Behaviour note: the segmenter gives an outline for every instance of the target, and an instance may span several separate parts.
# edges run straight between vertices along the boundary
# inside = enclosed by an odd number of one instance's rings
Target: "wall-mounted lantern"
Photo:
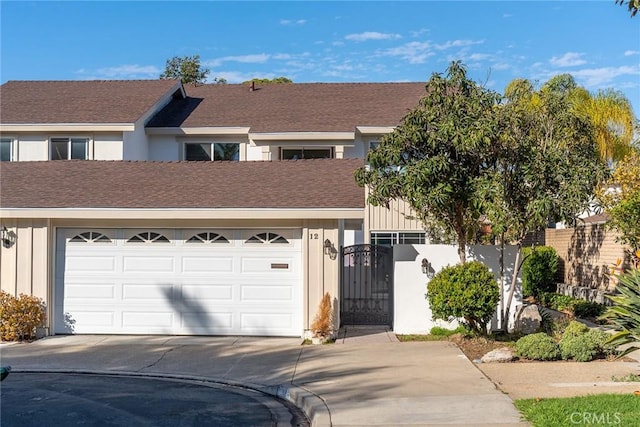
[[[323,248],[324,250],[324,254],[329,256],[331,260],[335,260],[337,256],[337,251],[334,246],[332,242],[328,239],[327,238],[324,242]]]
[[[12,233],[8,231],[7,227],[3,226],[0,230],[0,240],[2,241],[2,245],[6,248],[10,248],[13,244],[14,243],[14,239]]]
[[[421,264],[422,273],[424,274],[429,278],[433,278],[435,274],[435,271],[431,263],[425,258],[423,258]]]

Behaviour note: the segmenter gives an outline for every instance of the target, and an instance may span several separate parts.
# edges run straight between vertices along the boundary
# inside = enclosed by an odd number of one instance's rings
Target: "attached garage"
[[[61,228],[57,230],[55,297],[55,333],[162,334],[300,336],[303,330],[302,315],[302,300],[301,229],[69,229]]]
[[[339,297],[339,248],[344,245],[345,230],[361,229],[364,212],[364,190],[356,185],[352,172],[363,163],[361,159],[317,159],[271,162],[116,162],[87,161],[9,162],[0,169],[0,227],[7,227],[10,244],[0,246],[0,289],[13,295],[28,294],[41,298],[47,307],[46,333],[298,336],[308,334],[323,294]]]

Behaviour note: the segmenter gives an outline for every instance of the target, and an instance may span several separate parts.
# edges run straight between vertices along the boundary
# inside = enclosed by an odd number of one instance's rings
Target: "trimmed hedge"
[[[560,352],[558,344],[548,335],[544,333],[537,333],[522,337],[515,343],[516,354],[520,357],[536,360],[553,360],[558,359]]]
[[[45,306],[42,300],[37,297],[21,294],[17,298],[4,291],[0,291],[0,339],[4,341],[30,340],[35,338],[36,332],[36,328],[43,325],[45,320]]]
[[[447,320],[451,317],[456,318],[463,318],[470,329],[476,334],[487,335],[487,325],[495,313],[500,296],[499,287],[493,275],[485,265],[480,262],[473,261],[463,264],[446,267],[438,272],[429,282],[426,296],[432,311],[433,318]]]
[[[555,276],[558,270],[559,260],[558,256],[554,248],[545,246],[539,246],[532,248],[526,248],[524,252],[525,259],[522,265],[522,280],[523,296],[536,296],[543,292],[555,292],[556,288]]]

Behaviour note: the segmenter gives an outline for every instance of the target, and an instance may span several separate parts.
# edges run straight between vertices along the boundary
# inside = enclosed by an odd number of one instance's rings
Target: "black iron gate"
[[[365,244],[345,247],[342,251],[342,268],[340,298],[340,315],[341,325],[387,325],[392,326],[393,316],[393,255],[392,248],[383,246]]]

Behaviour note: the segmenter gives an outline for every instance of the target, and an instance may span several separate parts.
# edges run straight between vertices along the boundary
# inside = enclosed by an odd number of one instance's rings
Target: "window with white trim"
[[[78,243],[112,243],[112,240],[107,236],[99,232],[94,232],[88,231],[90,232],[84,232],[77,235],[73,237],[68,241]]]
[[[142,232],[137,234],[136,234],[127,240],[127,243],[168,243],[171,241],[167,237],[159,233],[153,232]]]
[[[50,160],[62,160],[77,159],[84,160],[88,159],[88,146],[89,140],[88,138],[64,137],[52,137],[50,140]]]
[[[0,140],[0,161],[13,161],[13,138],[7,137],[2,137]]]
[[[280,159],[283,160],[312,159],[319,158],[334,158],[334,150],[333,146],[328,148],[280,148]]]
[[[199,243],[226,244],[230,243],[228,239],[222,235],[217,233],[211,232],[202,232],[204,233],[199,233],[192,236],[186,240],[186,243]]]
[[[285,238],[275,233],[269,232],[259,233],[249,238],[244,242],[251,244],[253,243],[258,244],[289,244],[289,241]]]
[[[378,148],[380,144],[380,141],[378,140],[373,140],[368,142],[368,151],[370,151],[374,150]]]
[[[371,244],[387,246],[392,246],[402,244],[426,244],[426,234],[423,232],[371,232]]]
[[[184,160],[191,161],[240,161],[240,144],[238,143],[201,142],[184,143]]]

